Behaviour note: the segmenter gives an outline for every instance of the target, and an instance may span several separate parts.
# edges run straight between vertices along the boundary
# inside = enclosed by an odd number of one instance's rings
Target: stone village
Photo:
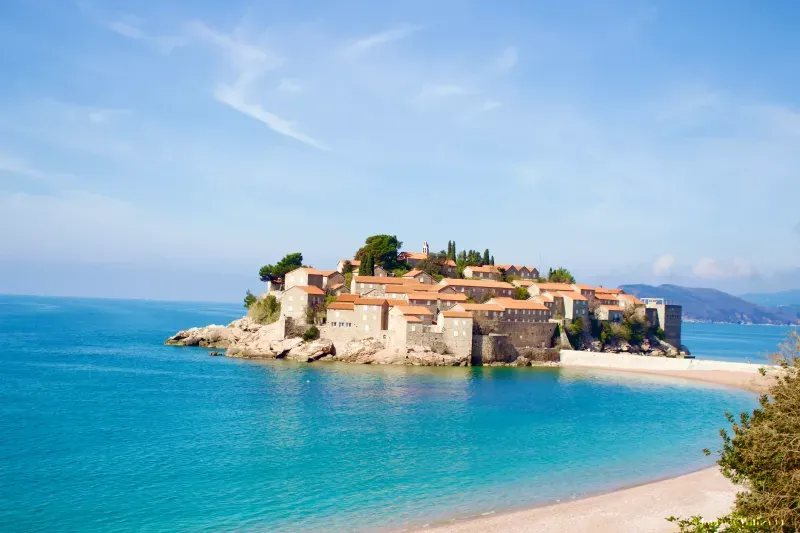
[[[510,363],[522,357],[532,360],[551,360],[555,348],[620,351],[619,347],[605,346],[592,336],[591,325],[620,324],[626,312],[638,314],[661,333],[660,339],[649,339],[646,347],[623,347],[621,351],[649,351],[652,355],[683,356],[681,349],[681,307],[658,299],[641,299],[617,289],[574,283],[540,282],[537,268],[523,265],[497,265],[469,266],[463,269],[463,278],[457,278],[454,261],[444,261],[441,280],[413,266],[429,257],[429,248],[426,242],[421,253],[401,252],[397,258],[411,269],[402,276],[394,276],[376,265],[371,276],[343,273],[348,266],[359,268],[358,260],[342,260],[333,271],[301,266],[287,273],[280,284],[270,282],[261,298],[273,296],[280,302],[280,320],[283,330],[290,324],[295,328],[315,325],[321,338],[332,342],[335,350],[355,341],[370,340],[399,356],[412,351],[426,350],[440,354],[449,354],[468,364]],[[580,334],[567,336],[568,328]]]

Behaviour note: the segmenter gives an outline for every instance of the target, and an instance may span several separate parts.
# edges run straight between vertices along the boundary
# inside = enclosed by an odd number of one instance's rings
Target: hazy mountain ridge
[[[787,307],[765,307],[736,296],[715,289],[686,287],[675,285],[665,285],[655,286],[640,284],[622,285],[626,293],[634,294],[639,297],[648,297],[663,298],[683,306],[683,319],[717,322],[727,322],[757,324],[789,324],[798,322],[798,311]]]

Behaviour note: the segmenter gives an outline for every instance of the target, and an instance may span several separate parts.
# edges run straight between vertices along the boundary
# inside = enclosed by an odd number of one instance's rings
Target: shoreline
[[[670,516],[687,517],[699,514],[710,520],[731,511],[737,491],[741,490],[723,476],[716,465],[686,474],[659,479],[598,494],[589,494],[576,500],[531,506],[520,510],[504,511],[407,530],[415,532],[450,533],[552,533],[570,531],[598,533],[634,532],[649,533],[673,532],[677,528],[665,519]],[[746,390],[755,393],[765,393],[774,378],[774,370],[763,376],[757,370],[764,365],[742,364],[741,370],[731,370],[724,362],[712,361],[703,364],[707,369],[676,369],[670,359],[662,368],[633,368],[621,361],[616,364],[603,364],[603,360],[587,361],[580,356],[565,364],[562,360],[561,367],[606,372],[615,372],[668,377]]]

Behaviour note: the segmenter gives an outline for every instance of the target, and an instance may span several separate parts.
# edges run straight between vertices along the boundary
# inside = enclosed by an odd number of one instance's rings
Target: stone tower
[[[423,247],[422,249],[422,253],[426,255],[426,256],[429,255],[429,246],[427,241],[424,241]]]

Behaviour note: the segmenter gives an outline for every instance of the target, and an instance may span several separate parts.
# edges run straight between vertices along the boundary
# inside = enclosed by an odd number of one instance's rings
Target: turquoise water
[[[639,376],[560,369],[375,367],[338,364],[297,365],[286,362],[254,362],[207,356],[207,350],[161,346],[163,339],[176,330],[198,324],[223,323],[241,314],[239,305],[13,297],[0,297],[0,333],[4,339],[0,380],[0,531],[345,531],[390,530],[582,495],[688,471],[710,463],[700,449],[717,446],[724,411],[754,407],[755,397],[742,391]]]
[[[682,329],[682,341],[698,359],[709,359],[741,362],[764,363],[770,363],[768,355],[776,351],[778,346],[795,326],[782,326],[723,324],[691,323],[684,323]]]

